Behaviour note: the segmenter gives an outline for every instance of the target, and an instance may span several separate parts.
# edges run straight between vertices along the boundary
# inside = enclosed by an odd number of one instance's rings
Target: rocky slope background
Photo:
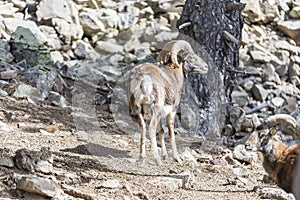
[[[175,25],[180,16],[181,6],[184,2],[177,1],[125,1],[65,0],[61,1],[55,0],[31,1],[12,0],[0,2],[1,69],[0,73],[1,83],[1,96],[11,95],[20,98],[28,97],[34,100],[46,100],[63,107],[71,104],[70,99],[63,91],[71,86],[63,81],[64,76],[71,79],[92,71],[102,83],[117,82],[121,74],[129,67],[145,59],[153,59],[164,43],[177,37],[177,30]],[[247,5],[243,13],[245,20],[242,45],[240,50],[241,70],[240,78],[232,94],[233,102],[249,113],[260,111],[266,115],[274,113],[286,113],[292,115],[299,120],[300,115],[299,111],[300,59],[300,38],[299,1],[280,1],[271,0],[267,1],[244,1]],[[25,82],[8,87],[18,75],[23,75]]]
[[[179,19],[184,1],[158,0],[122,1],[98,0],[10,0],[0,2],[0,98],[10,100],[4,106],[0,104],[0,116],[1,128],[5,127],[6,122],[20,118],[17,127],[24,128],[21,119],[35,121],[30,117],[35,114],[47,122],[51,121],[47,105],[52,105],[51,110],[56,115],[57,124],[62,123],[72,129],[83,130],[88,123],[94,126],[89,108],[81,106],[89,103],[104,106],[110,101],[114,85],[118,82],[123,73],[138,63],[146,60],[152,62],[164,43],[177,37],[176,21]],[[239,77],[232,95],[235,106],[231,114],[231,125],[227,126],[224,134],[236,142],[248,135],[253,129],[252,121],[257,118],[262,119],[277,112],[292,115],[300,123],[300,0],[250,0],[242,2],[247,4],[243,12],[245,19],[240,57]],[[246,154],[240,144],[230,154],[226,149],[216,153],[222,159],[212,159],[210,155],[203,155],[194,151],[192,156],[188,151],[186,156],[191,163],[210,162],[202,171],[208,171],[207,177],[197,172],[198,168],[192,167],[189,177],[198,176],[193,180],[210,181],[212,171],[221,171],[210,166],[222,166],[225,162],[236,167],[233,174],[238,174],[237,179],[230,180],[223,177],[218,178],[228,181],[223,186],[235,184],[237,188],[249,187],[256,183],[254,178],[245,180],[247,171],[242,165],[253,158]],[[39,135],[35,135],[33,139],[28,140],[29,135],[21,135],[19,139],[17,136],[4,136],[7,143],[2,145],[10,150],[1,151],[1,157],[15,155],[15,160],[0,159],[1,166],[14,167],[31,171],[40,171],[44,174],[54,173],[48,168],[53,161],[47,157],[48,150],[43,149],[34,155],[25,150],[14,151],[18,150],[17,146],[10,147],[15,143],[21,146],[24,140],[27,148],[39,149]],[[145,191],[144,185],[131,185],[124,181],[120,183],[110,179],[117,178],[109,173],[103,173],[109,183],[99,183],[97,188],[111,198],[120,191],[124,200],[124,193],[130,193],[133,199],[145,199],[157,196],[167,198],[164,193],[149,190],[145,192],[131,191],[130,187],[135,187]],[[22,177],[17,188],[32,192],[28,185],[43,185],[42,189],[33,192],[53,198],[57,191],[61,192],[57,184],[45,179]],[[128,127],[125,121],[120,121],[121,129],[113,129],[121,134],[113,138],[123,151],[133,148],[135,152],[139,152],[127,137],[120,136]],[[83,174],[74,177],[56,172],[56,177],[62,176],[66,184],[84,180],[95,181],[92,176],[99,173],[95,167],[96,173]],[[58,137],[51,136],[52,143],[71,148],[75,140],[72,135],[61,132]],[[68,166],[77,172],[82,167],[75,158],[69,166],[65,155],[55,154],[56,167]],[[93,197],[64,185],[63,193],[85,199],[93,199]],[[100,128],[115,126],[110,118],[100,113]],[[26,108],[32,109],[30,114],[11,115],[5,108],[15,109],[21,112]],[[70,107],[82,108],[73,112],[75,125],[66,117]],[[56,126],[46,126],[39,134],[47,134],[58,131]],[[47,164],[34,164],[22,163],[23,157],[45,162]],[[129,169],[134,169],[135,165],[131,158],[124,163],[119,162]],[[246,192],[241,194],[240,199],[247,194],[249,198],[257,199],[257,193]],[[28,104],[17,105],[12,99],[25,99]],[[102,142],[110,147],[116,144],[106,144],[112,137],[103,136]],[[192,197],[186,190],[180,193],[188,198],[197,198],[197,193]],[[84,166],[95,165],[88,159],[83,159]],[[88,87],[97,92],[90,100]],[[156,173],[158,169],[144,168],[145,172]],[[7,185],[15,187],[13,180],[5,180]],[[130,172],[125,170],[127,175],[124,180],[131,181]],[[268,198],[294,199],[289,196],[271,197]],[[75,122],[78,116],[81,121],[84,116],[83,125]],[[186,176],[181,174],[179,180],[182,185]],[[165,178],[154,184],[162,184],[166,182]],[[236,193],[228,191],[228,198]],[[8,129],[11,133],[17,133],[15,129]],[[110,160],[106,158],[100,161],[104,163]],[[180,187],[176,178],[176,190]],[[203,200],[212,198],[204,195]],[[179,173],[180,166],[174,170]],[[73,142],[65,144],[67,139]],[[143,181],[147,177],[138,177]],[[50,184],[53,190],[47,190]],[[120,189],[120,184],[127,192]],[[61,199],[68,198],[62,195]],[[220,198],[224,195],[221,191]],[[88,90],[86,94],[83,90]]]

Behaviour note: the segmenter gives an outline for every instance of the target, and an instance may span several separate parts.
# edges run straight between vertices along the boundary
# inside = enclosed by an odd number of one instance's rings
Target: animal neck
[[[179,89],[181,90],[183,84],[184,78],[183,70],[181,66],[179,67],[178,67],[173,64],[169,64],[171,65],[167,65],[164,69],[164,70],[170,77],[174,83],[175,84],[179,86],[181,87]]]

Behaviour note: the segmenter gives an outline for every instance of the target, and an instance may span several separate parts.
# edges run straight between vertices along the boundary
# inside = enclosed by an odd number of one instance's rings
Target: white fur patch
[[[163,110],[162,117],[166,117],[167,115],[168,114],[174,111],[173,108],[173,106],[171,105],[165,105],[164,107],[163,105]]]

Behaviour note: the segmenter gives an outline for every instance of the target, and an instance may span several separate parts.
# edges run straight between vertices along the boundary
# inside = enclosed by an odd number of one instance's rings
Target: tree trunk
[[[209,137],[219,137],[225,124],[229,122],[229,112],[231,108],[231,94],[237,74],[239,63],[239,48],[243,23],[241,11],[245,6],[238,1],[228,0],[187,0],[180,18],[177,23],[177,27],[180,33],[178,38],[189,41],[195,50],[203,59],[209,63],[210,69],[207,75],[191,75],[188,77],[190,88],[186,89],[181,108],[181,117],[185,114],[182,112],[188,112],[188,117],[191,113],[188,111],[192,111],[197,121],[193,128],[195,133]],[[188,105],[190,110],[185,107]]]

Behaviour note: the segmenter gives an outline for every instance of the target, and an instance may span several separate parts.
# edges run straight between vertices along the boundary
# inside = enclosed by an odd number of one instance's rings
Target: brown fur
[[[293,180],[295,173],[295,169],[297,161],[297,157],[299,154],[300,148],[300,144],[296,144],[292,146],[288,146],[280,141],[280,140],[274,137],[274,133],[272,133],[267,130],[263,130],[261,131],[257,131],[253,132],[249,138],[246,143],[246,148],[250,150],[258,150],[263,158],[263,166],[266,171],[278,186],[285,190],[287,192],[292,192],[292,188]]]
[[[161,152],[163,158],[167,158],[167,152],[164,140],[164,131],[162,131],[161,123],[161,119],[165,117],[171,144],[173,157],[176,161],[181,162],[176,146],[175,139],[174,127],[176,112],[176,107],[179,105],[184,78],[184,73],[196,73],[203,74],[207,72],[208,68],[207,64],[199,57],[195,53],[188,42],[181,40],[175,40],[166,44],[161,52],[157,64],[144,63],[137,66],[129,73],[128,91],[127,95],[131,114],[138,122],[142,128],[140,150],[140,157],[143,158],[146,156],[145,148],[146,128],[146,123],[148,126],[148,130],[150,138],[152,154],[158,165],[162,164],[160,157],[158,154],[156,139],[156,133],[158,132],[160,142],[162,151]],[[182,57],[179,53],[183,55]]]

